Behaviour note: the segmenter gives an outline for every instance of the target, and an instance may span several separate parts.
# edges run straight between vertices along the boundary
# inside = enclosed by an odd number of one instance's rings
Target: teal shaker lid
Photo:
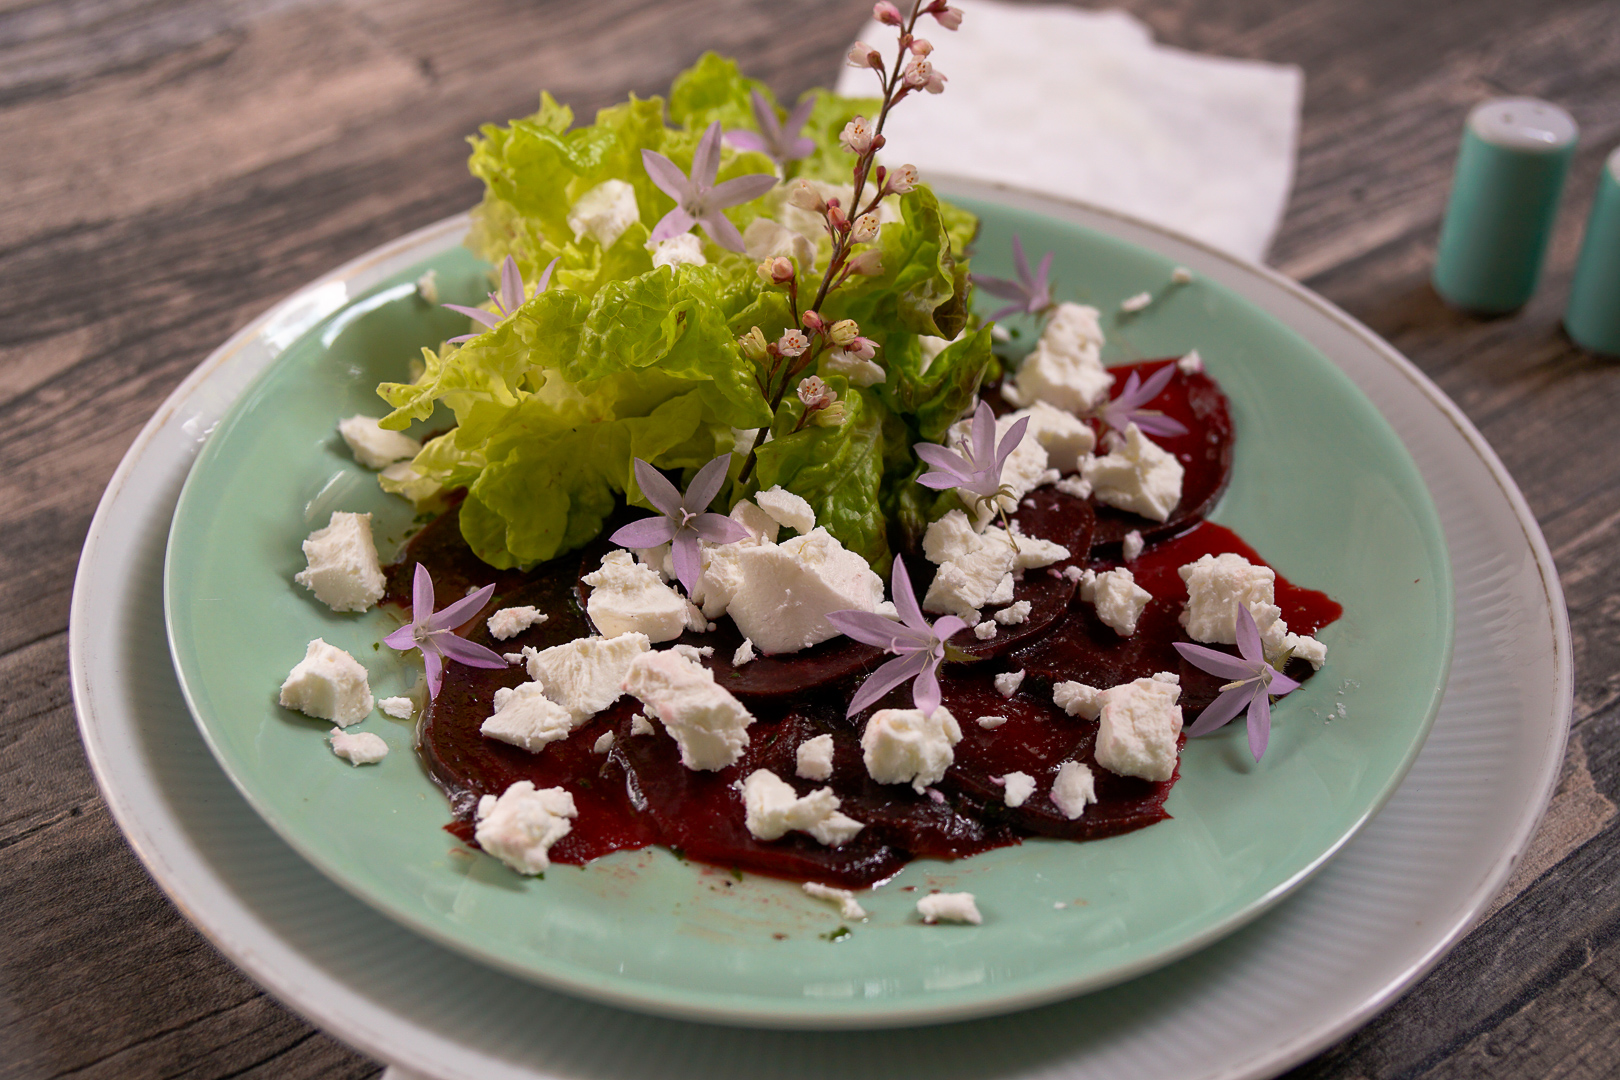
[[[1566,330],[1577,344],[1595,353],[1620,357],[1620,146],[1609,155],[1602,174],[1589,218],[1564,320]]]
[[[1479,104],[1468,115],[1440,239],[1432,283],[1442,298],[1455,307],[1482,314],[1502,314],[1519,308],[1533,295],[1552,228],[1567,169],[1578,139],[1578,126],[1568,112],[1551,103],[1529,98],[1497,98]]]

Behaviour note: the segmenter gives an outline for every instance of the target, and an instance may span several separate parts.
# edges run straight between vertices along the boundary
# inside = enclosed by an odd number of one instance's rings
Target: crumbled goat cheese
[[[1083,580],[1087,571],[1082,567],[1075,565],[1071,565],[1062,569],[1062,577],[1067,580],[1074,582],[1079,582]]]
[[[921,898],[915,907],[925,923],[948,922],[972,924],[977,925],[982,924],[982,917],[976,906],[974,894],[964,892],[952,893],[936,893]]]
[[[745,638],[741,645],[734,651],[731,661],[732,667],[739,667],[756,659],[756,654],[751,640]]]
[[[378,602],[384,594],[385,582],[372,536],[370,513],[358,514],[339,511],[333,513],[327,526],[312,533],[301,545],[308,567],[294,576],[294,581],[312,591],[317,598],[335,611],[364,611]]]
[[[1097,720],[1100,714],[1104,691],[1076,681],[1064,681],[1053,685],[1053,702],[1071,716],[1078,715],[1087,720]]]
[[[640,219],[634,188],[623,180],[609,179],[583,193],[567,213],[566,220],[576,242],[588,235],[604,249],[611,247],[628,228]]]
[[[485,795],[479,801],[476,813],[475,839],[481,848],[519,873],[529,875],[541,873],[550,866],[549,849],[571,831],[571,819],[578,815],[572,795],[565,788],[555,787],[537,790],[532,781],[515,782],[499,796]]]
[[[1174,771],[1177,757],[1177,740],[1182,728],[1182,711],[1177,703],[1181,687],[1161,674],[1104,690],[1094,753],[1098,765],[1119,775],[1135,776],[1154,781],[1169,780]]]
[[[1034,778],[1021,771],[1013,771],[1000,778],[1004,788],[1004,803],[1010,808],[1017,808],[1023,805],[1034,792],[1036,785]]]
[[[809,503],[801,497],[778,486],[757,493],[754,500],[762,511],[781,525],[793,529],[801,535],[810,533],[815,527],[815,514]]]
[[[993,618],[995,623],[1006,625],[1018,625],[1027,621],[1032,608],[1031,601],[1024,600],[1015,602],[1008,607],[994,613]]]
[[[600,755],[604,755],[610,751],[615,741],[615,734],[611,731],[605,731],[594,742],[592,748],[592,753]]]
[[[783,257],[794,259],[801,270],[809,270],[815,263],[815,245],[807,236],[768,217],[761,216],[754,219],[743,232],[744,247],[749,258],[757,262],[768,258]]]
[[[924,556],[940,566],[924,598],[922,607],[929,612],[954,614],[976,622],[978,609],[988,604],[1011,602],[1012,575],[1019,571],[1042,567],[1070,556],[1066,547],[1037,538],[1020,537],[1015,551],[1007,531],[992,526],[977,534],[965,512],[955,508],[928,526],[923,539]]]
[[[1023,362],[1014,379],[1003,382],[1002,394],[1012,405],[1029,405],[1039,400],[1074,413],[1087,412],[1105,399],[1114,379],[1101,362],[1101,351],[1104,341],[1096,308],[1063,302],[1056,308],[1035,348]]]
[[[388,747],[379,735],[367,732],[346,735],[341,728],[333,728],[329,734],[331,749],[336,756],[347,760],[354,766],[378,763],[388,754]]]
[[[831,734],[822,734],[807,740],[799,745],[796,750],[796,773],[800,778],[824,781],[830,779],[833,769],[834,740]]]
[[[1153,298],[1151,293],[1145,291],[1133,295],[1122,301],[1119,306],[1122,313],[1137,313],[1148,307],[1152,302]]]
[[[981,640],[988,640],[992,638],[996,635],[998,629],[997,624],[993,621],[986,620],[981,622],[974,626],[973,630],[975,637]]]
[[[486,624],[492,636],[498,640],[508,640],[535,625],[544,623],[548,617],[532,605],[499,609],[489,617]]]
[[[623,692],[623,681],[634,660],[650,650],[650,641],[644,633],[627,633],[611,638],[595,637],[583,638],[541,650],[526,647],[522,652],[530,678],[544,685],[544,696],[569,711],[571,724],[576,727],[615,701]]]
[[[1048,468],[1047,452],[1027,427],[1018,444],[1004,460],[999,476],[1005,491],[995,499],[981,502],[979,496],[964,489],[956,488],[963,505],[976,514],[975,527],[981,529],[996,515],[998,508],[1010,514],[1016,510],[1020,499],[1040,485]],[[947,433],[947,445],[958,451],[971,440],[971,420],[963,420],[952,426]],[[995,444],[998,449],[1016,421],[1012,415],[997,418],[995,428]]]
[[[1136,631],[1139,618],[1152,596],[1148,591],[1135,584],[1134,575],[1128,568],[1118,568],[1098,574],[1087,571],[1088,576],[1081,579],[1080,594],[1082,600],[1094,604],[1097,617],[1121,636],[1131,637]]]
[[[926,719],[918,709],[884,709],[876,712],[868,719],[861,741],[864,762],[870,777],[878,783],[909,783],[917,793],[940,780],[954,761],[954,747],[963,737],[958,723],[947,709],[939,707]]]
[[[856,900],[855,895],[851,890],[843,889],[812,882],[804,882],[801,887],[806,894],[817,899],[825,900],[839,905],[841,918],[851,921],[863,920],[868,917],[867,913]]]
[[[480,733],[486,737],[513,745],[532,753],[537,753],[550,743],[566,738],[583,720],[576,721],[566,708],[547,697],[541,682],[531,681],[512,688],[502,687],[495,690],[493,697],[494,713],[480,724]]]
[[[1092,491],[1092,483],[1085,478],[1082,472],[1062,478],[1053,485],[1060,492],[1082,500],[1090,498]],[[1086,462],[1091,460],[1090,455],[1085,455],[1077,465],[1077,469],[1083,470]]]
[[[984,715],[977,718],[977,724],[983,729],[988,730],[992,730],[1006,723],[1006,717],[991,715]]]
[[[633,549],[638,562],[657,573],[666,583],[675,577],[671,545],[667,543],[653,548],[641,549]]]
[[[747,531],[751,540],[757,542],[762,541],[773,544],[777,541],[781,527],[779,523],[752,501],[743,498],[732,509],[729,516]]]
[[[1060,768],[1054,780],[1050,796],[1052,802],[1070,821],[1079,818],[1088,804],[1098,802],[1094,785],[1094,777],[1089,767],[1081,762],[1067,761]]]
[[[1204,364],[1198,350],[1192,350],[1177,360],[1177,367],[1183,374],[1190,375],[1204,372]]]
[[[713,646],[696,647],[686,644],[677,644],[672,646],[672,650],[695,663],[701,663],[702,660],[713,656],[715,651]]]
[[[647,717],[640,712],[631,717],[630,735],[635,736],[640,736],[653,734],[655,730]]]
[[[1128,425],[1123,443],[1104,456],[1091,458],[1083,465],[1084,477],[1091,485],[1098,501],[1163,523],[1181,498],[1184,470],[1179,460],[1150,440],[1133,423]]]
[[[308,643],[304,658],[293,667],[280,689],[279,701],[282,706],[300,711],[312,717],[333,721],[341,727],[347,727],[365,718],[373,709],[374,701],[369,689],[366,670],[348,653],[317,638]]]
[[[1001,579],[986,601],[987,605],[996,606],[1010,604],[1013,600],[1015,585],[1014,574],[1009,570]]]
[[[421,451],[421,443],[401,432],[379,428],[377,418],[361,415],[356,415],[339,421],[338,432],[358,463],[367,468],[380,470],[396,462],[413,458]]]
[[[1014,672],[1001,673],[994,676],[993,681],[996,691],[1009,700],[1017,691],[1025,677],[1025,669],[1020,669]]]
[[[1294,658],[1306,660],[1312,665],[1313,669],[1320,669],[1325,662],[1326,654],[1326,647],[1323,643],[1311,636],[1288,633],[1283,638],[1282,648]]]
[[[415,706],[412,698],[401,696],[383,698],[377,702],[377,707],[386,715],[400,719],[409,719],[414,715]]]
[[[1062,474],[1071,473],[1078,469],[1081,458],[1089,454],[1095,446],[1095,431],[1072,413],[1042,401],[1036,401],[1028,408],[1013,413],[1009,419],[1015,420],[1027,416],[1029,420],[1026,437],[1034,438],[1047,452],[1049,466]]]
[[[951,345],[961,340],[966,331],[965,329],[955,337],[949,339],[930,335],[919,335],[918,343],[921,359],[919,374],[925,374],[938,355]]]
[[[1189,284],[1193,279],[1193,275],[1191,271],[1185,267],[1181,266],[1176,266],[1171,273],[1171,281],[1175,284]]]
[[[1128,562],[1135,561],[1141,554],[1145,546],[1145,542],[1140,530],[1129,530],[1122,540],[1122,553],[1124,560]]]
[[[703,253],[703,244],[700,237],[692,233],[685,233],[661,241],[651,251],[651,262],[655,269],[666,266],[673,267],[682,265],[705,266],[707,261]]]
[[[822,527],[778,545],[762,542],[712,546],[706,552],[708,562],[694,592],[709,619],[728,612],[740,631],[760,651],[768,655],[797,651],[839,635],[825,617],[828,612],[850,609],[874,612],[883,600],[883,582],[861,556],[847,550]]]
[[[1181,566],[1178,572],[1187,585],[1188,599],[1179,621],[1193,640],[1210,643],[1235,644],[1236,608],[1238,603],[1246,603],[1269,653],[1276,651],[1286,633],[1286,626],[1280,618],[1281,610],[1275,603],[1275,573],[1271,568],[1253,564],[1236,553],[1224,553],[1218,556],[1206,554],[1194,562]]]
[[[789,831],[805,831],[824,846],[838,847],[858,834],[865,825],[838,811],[841,800],[830,788],[822,788],[800,798],[793,787],[768,770],[760,769],[751,773],[743,783],[743,795],[746,812],[745,824],[750,833],[758,839],[769,841],[779,839]]]
[[[630,550],[615,550],[603,555],[599,569],[580,579],[593,588],[586,604],[587,613],[598,629],[609,638],[628,633],[643,633],[652,642],[669,641],[679,637],[687,628],[687,602],[653,570],[636,562]]]
[[[748,742],[747,728],[754,718],[730,692],[715,683],[712,671],[673,652],[649,652],[636,656],[623,680],[623,689],[642,702],[649,715],[661,721],[680,749],[682,763],[689,769],[712,772],[737,762]]]

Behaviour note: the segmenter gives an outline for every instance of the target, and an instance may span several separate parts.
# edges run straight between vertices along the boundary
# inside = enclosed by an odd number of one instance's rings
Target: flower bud
[[[875,238],[879,230],[879,223],[876,213],[869,212],[860,216],[855,222],[851,234],[851,239],[856,242],[865,243]]]
[[[846,60],[847,66],[858,68],[868,68],[880,70],[883,68],[883,58],[878,50],[863,42],[857,41],[851,47],[847,54]]]
[[[874,340],[861,336],[856,336],[844,347],[845,351],[859,360],[871,360],[875,354],[878,345]]]
[[[755,326],[747,333],[737,339],[737,343],[744,356],[748,359],[757,363],[765,361],[768,356],[768,344],[760,328]]]
[[[848,219],[844,211],[836,200],[829,200],[826,211],[826,217],[830,225],[839,230],[846,228],[848,224]]]
[[[851,274],[869,276],[880,276],[884,273],[881,258],[881,253],[876,249],[869,248],[861,252],[848,261],[847,268]]]
[[[801,317],[801,322],[804,328],[812,332],[821,332],[826,328],[826,324],[822,317],[815,310],[806,310]]]
[[[913,39],[910,48],[912,53],[918,57],[926,57],[930,55],[933,50],[931,43],[926,39],[918,37]]]
[[[793,281],[796,275],[792,261],[786,257],[778,256],[771,258],[767,258],[758,265],[757,272],[762,281],[769,285],[785,285]]]
[[[828,334],[833,343],[840,348],[846,348],[859,337],[859,327],[853,319],[844,319],[832,324],[828,330]]]
[[[810,422],[818,426],[829,427],[842,425],[848,419],[848,407],[844,401],[835,401],[815,412]]]
[[[959,9],[953,8],[943,3],[936,2],[930,9],[928,13],[932,15],[945,29],[954,31],[960,27],[963,17],[963,12]]]
[[[849,152],[859,154],[864,153],[871,148],[874,131],[863,116],[856,116],[844,126],[839,138],[840,144]]]
[[[797,388],[798,397],[808,412],[825,408],[837,400],[837,394],[818,376],[809,376],[801,381]]]
[[[911,192],[918,183],[918,172],[914,165],[906,164],[890,172],[888,180],[888,187],[890,191],[903,194]]]
[[[809,346],[809,338],[803,333],[797,329],[785,331],[777,343],[777,350],[782,355],[792,357],[800,356]]]
[[[888,0],[879,0],[872,9],[874,19],[885,25],[898,26],[902,25],[902,16],[896,5]]]
[[[789,203],[795,207],[815,213],[820,213],[824,211],[826,205],[820,193],[808,180],[800,179],[790,190],[788,196]]]

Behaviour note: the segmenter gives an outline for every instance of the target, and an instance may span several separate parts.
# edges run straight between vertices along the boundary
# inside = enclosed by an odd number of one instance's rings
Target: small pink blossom
[[[902,25],[903,20],[900,12],[896,5],[888,0],[879,0],[873,7],[872,11],[874,19],[885,25],[898,26]]]
[[[918,172],[914,165],[906,164],[889,172],[887,179],[887,186],[890,191],[903,194],[912,191],[919,181]]]
[[[870,242],[877,235],[879,228],[877,214],[868,212],[856,219],[851,234],[851,240],[860,243]]]
[[[789,189],[788,202],[795,207],[815,213],[821,213],[825,210],[826,204],[820,192],[808,180],[800,179]]]
[[[856,255],[848,261],[847,266],[848,272],[854,275],[871,276],[881,276],[884,272],[880,252],[875,249],[866,249]]]
[[[797,388],[797,395],[807,411],[823,409],[837,401],[837,394],[818,376],[809,376],[801,381]]]
[[[824,319],[815,310],[806,310],[801,317],[801,323],[805,329],[815,333],[825,330],[827,325]]]
[[[869,361],[874,357],[878,344],[872,339],[861,336],[857,336],[846,345],[842,346],[845,352],[862,361]]]
[[[915,90],[926,89],[929,93],[938,94],[943,91],[946,77],[935,69],[930,61],[918,57],[907,65],[903,73],[904,85]]]
[[[766,284],[783,285],[794,280],[795,270],[793,262],[785,256],[777,256],[762,261],[757,268],[758,275]]]
[[[851,153],[861,154],[871,149],[874,133],[866,118],[857,116],[845,125],[839,137],[840,144]]]
[[[846,58],[847,65],[856,68],[868,68],[879,70],[883,69],[883,59],[881,54],[878,50],[863,42],[857,41],[851,47]]]
[[[809,346],[810,342],[808,337],[801,331],[795,329],[784,332],[777,344],[778,352],[784,356],[795,357],[800,356]]]
[[[963,12],[959,9],[953,8],[945,4],[936,2],[928,11],[945,29],[954,31],[960,27],[963,17]]]
[[[914,38],[911,43],[910,50],[916,57],[926,57],[930,55],[933,50],[933,46],[927,39],[921,38]]]

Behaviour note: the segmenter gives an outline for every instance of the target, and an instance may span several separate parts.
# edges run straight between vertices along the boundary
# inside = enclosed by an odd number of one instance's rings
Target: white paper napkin
[[[943,95],[913,95],[890,114],[882,160],[891,165],[913,163],[924,175],[935,169],[1077,199],[1164,225],[1251,260],[1262,259],[1284,212],[1292,180],[1303,73],[1294,66],[1200,55],[1154,44],[1149,27],[1122,11],[1092,12],[1057,6],[1010,6],[983,0],[951,0],[966,16],[955,33],[924,17],[917,30],[935,46],[930,60],[948,79]],[[875,97],[878,87],[874,72],[845,67],[837,87],[841,94]],[[872,22],[860,38],[892,58],[895,30]]]

